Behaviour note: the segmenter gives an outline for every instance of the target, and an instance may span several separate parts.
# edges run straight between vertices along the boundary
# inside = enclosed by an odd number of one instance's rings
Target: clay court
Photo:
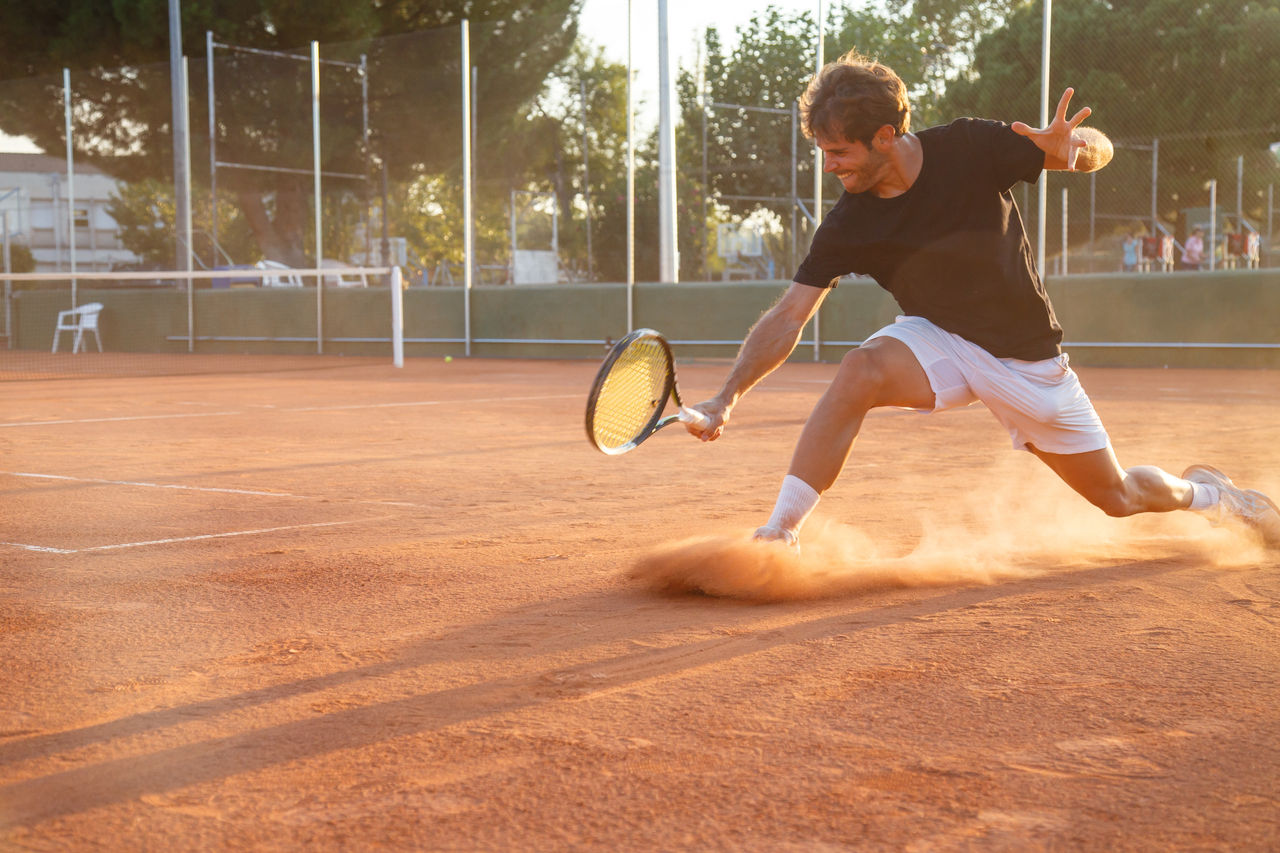
[[[1280,557],[1189,514],[1111,520],[1075,497],[978,407],[932,417],[887,410],[871,415],[844,477],[821,503],[798,564],[745,541],[768,514],[802,422],[836,366],[790,363],[746,398],[724,438],[707,446],[669,429],[622,458],[596,454],[582,433],[583,406],[595,360],[413,359],[400,371],[381,361],[256,359],[245,371],[123,378],[104,376],[4,382],[0,423],[0,848],[19,850],[1024,850],[1273,850],[1280,846]],[[1215,464],[1248,486],[1280,492],[1280,371],[1081,369],[1124,465]],[[716,388],[724,363],[681,363],[683,395],[696,401]]]

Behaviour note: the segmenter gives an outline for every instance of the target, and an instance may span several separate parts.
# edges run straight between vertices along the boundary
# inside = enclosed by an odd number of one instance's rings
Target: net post
[[[389,280],[390,290],[393,361],[395,367],[404,368],[403,291],[401,268],[397,265],[392,266]]]

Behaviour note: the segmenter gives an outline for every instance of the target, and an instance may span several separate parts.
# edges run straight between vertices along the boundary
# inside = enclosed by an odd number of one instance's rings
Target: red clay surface
[[[582,407],[595,363],[455,359],[274,373],[11,382],[0,386],[0,848],[26,850],[364,849],[479,850],[1273,850],[1280,846],[1280,559],[1188,513],[1116,521],[1085,505],[1030,456],[1019,453],[981,407],[930,417],[889,411],[872,414],[844,477],[821,503],[798,566],[760,557],[742,541],[767,516],[802,422],[835,366],[788,365],[744,400],[723,440],[706,446],[670,429],[623,458],[598,455],[582,435]],[[1081,370],[1125,465],[1213,463],[1249,486],[1280,492],[1280,372]],[[713,391],[724,364],[681,365],[686,399]]]

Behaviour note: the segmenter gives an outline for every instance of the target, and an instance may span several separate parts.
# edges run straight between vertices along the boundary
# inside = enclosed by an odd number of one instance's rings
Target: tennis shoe
[[[797,555],[801,552],[797,533],[789,529],[772,526],[764,526],[757,529],[753,536],[753,540],[769,542],[776,541],[785,543],[789,550]]]
[[[1256,533],[1268,547],[1280,547],[1280,510],[1272,500],[1259,491],[1241,489],[1235,485],[1231,479],[1217,469],[1207,465],[1192,465],[1183,472],[1182,478],[1192,482],[1214,486],[1219,490],[1220,500],[1215,507],[1203,513],[1213,524],[1242,526]]]

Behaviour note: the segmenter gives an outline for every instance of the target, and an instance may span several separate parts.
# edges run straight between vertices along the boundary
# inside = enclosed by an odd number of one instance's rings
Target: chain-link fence
[[[1108,168],[1090,175],[1045,174],[1043,212],[1039,186],[1020,186],[1014,193],[1034,243],[1044,222],[1044,264],[1049,274],[1277,266],[1275,189],[1280,176],[1275,144],[1280,140],[1280,3],[1228,0],[1208,5],[1187,0],[1119,4],[1082,0],[1052,7],[1048,55],[1049,111],[1067,86],[1077,89],[1070,109],[1092,106],[1090,123],[1112,136],[1117,154]],[[686,262],[684,270],[706,278],[762,271],[770,260],[779,268],[792,269],[807,243],[815,200],[812,148],[794,129],[791,110],[813,66],[818,32],[813,15],[785,15],[774,10],[739,30],[734,49],[722,49],[720,33],[705,38],[706,65],[686,79],[684,158],[699,184],[691,189],[706,227],[699,236],[700,268]],[[915,3],[888,3],[879,12],[835,3],[825,21],[824,55],[830,60],[850,49],[880,59],[901,73],[911,92],[914,128],[969,115],[1039,125],[1044,9],[1041,2],[974,3],[967,24]],[[762,256],[745,263],[717,245],[717,219],[744,225],[767,234]],[[829,204],[842,190],[830,176],[821,187]],[[1189,237],[1205,243],[1202,255],[1185,259]]]
[[[653,128],[642,119],[628,137],[628,68],[584,42],[573,44],[573,13],[563,10],[514,20],[480,20],[380,38],[281,47],[235,43],[210,32],[186,65],[189,188],[176,185],[169,63],[67,69],[64,74],[0,81],[0,131],[32,138],[46,153],[0,156],[0,208],[9,270],[69,271],[182,268],[189,247],[192,268],[226,270],[210,288],[259,287],[262,278],[235,274],[245,266],[399,265],[410,288],[626,281],[631,242],[636,281],[658,278],[657,145]],[[1161,0],[1138,4],[1079,0],[1055,6],[1049,55],[1050,101],[1069,84],[1117,146],[1114,162],[1094,175],[1051,174],[1014,192],[1033,241],[1043,229],[1046,273],[1073,274],[1275,265],[1278,162],[1271,149],[1280,138],[1280,0]],[[816,17],[770,11],[737,33],[731,49],[717,32],[703,34],[701,60],[681,74],[677,153],[678,237],[682,280],[788,279],[805,252],[816,220],[842,191],[831,175],[816,193],[814,149],[799,131],[795,103],[815,65]],[[1044,15],[1041,2],[983,0],[964,18],[903,0],[871,9],[852,4],[826,6],[824,54],[830,59],[854,47],[895,67],[909,83],[917,128],[967,114],[1039,124]],[[177,233],[179,204],[189,198],[192,237]],[[1205,245],[1202,258],[1184,257],[1197,237]],[[284,272],[275,283],[315,285]]]

